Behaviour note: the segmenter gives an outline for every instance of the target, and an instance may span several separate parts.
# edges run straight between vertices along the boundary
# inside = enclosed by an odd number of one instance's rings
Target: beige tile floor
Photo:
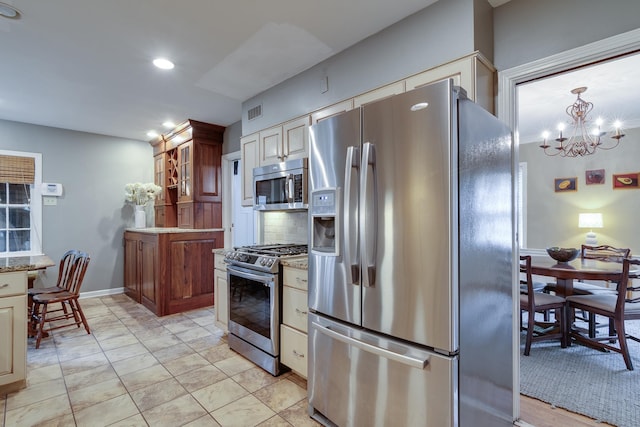
[[[0,427],[47,426],[243,426],[318,426],[307,414],[306,381],[291,372],[275,378],[229,349],[224,334],[214,323],[213,309],[203,309],[159,318],[124,295],[80,300],[93,332],[89,336],[83,329],[69,328],[54,331],[51,337],[43,339],[39,350],[35,350],[35,340],[29,339],[27,361],[27,388],[15,393],[0,396]]]

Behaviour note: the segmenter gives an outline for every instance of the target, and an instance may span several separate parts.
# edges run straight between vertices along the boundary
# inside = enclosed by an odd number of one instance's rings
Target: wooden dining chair
[[[531,267],[531,256],[520,256],[520,272],[524,277],[520,283],[527,286],[527,293],[520,293],[520,304],[521,316],[524,311],[528,316],[526,330],[527,332],[524,353],[525,357],[529,355],[532,342],[537,341],[559,339],[562,348],[566,347],[567,327],[566,306],[565,299],[559,296],[540,292],[535,292],[532,276]],[[543,322],[536,322],[535,317],[536,313],[545,313],[551,310],[557,310],[560,314],[557,318],[554,324]],[[525,329],[523,324],[520,329]]]
[[[77,251],[74,260],[68,267],[65,281],[62,285],[63,290],[50,293],[43,293],[37,294],[32,296],[33,306],[33,313],[31,318],[33,330],[37,330],[36,343],[35,349],[39,348],[43,336],[50,331],[66,327],[83,325],[88,334],[90,334],[90,329],[85,316],[78,301],[80,290],[90,259],[89,255],[85,252]],[[50,310],[49,306],[53,304],[61,304],[61,308],[57,310]],[[44,328],[47,323],[49,324],[46,331]]]
[[[627,338],[640,342],[640,338],[625,334],[625,320],[631,320],[640,319],[640,297],[635,298],[627,296],[635,291],[640,291],[640,286],[634,287],[629,279],[630,266],[640,266],[640,259],[625,258],[622,262],[622,278],[617,284],[615,294],[572,295],[566,298],[569,308],[582,310],[609,318],[612,324],[608,336],[593,337],[584,335],[577,330],[571,331],[570,336],[577,341],[599,349],[614,351],[622,354],[628,370],[633,370],[633,365],[631,360],[627,343]],[[618,343],[617,348],[614,343]]]
[[[582,244],[580,254],[581,259],[590,259],[607,262],[617,262],[621,263],[623,259],[628,258],[631,254],[630,248],[618,248],[608,245],[601,245],[595,246]],[[573,282],[573,294],[578,295],[607,294],[616,294],[616,289],[601,284],[579,281]],[[583,314],[580,318],[588,323],[589,337],[595,337],[597,332],[597,322],[594,314]],[[555,292],[556,288],[556,283],[548,283],[545,288],[545,292]]]
[[[33,301],[32,299],[34,295],[49,293],[55,293],[67,290],[69,285],[71,282],[69,279],[71,274],[73,263],[79,252],[78,250],[70,250],[65,252],[59,262],[58,276],[56,285],[42,288],[31,288],[27,289],[29,313],[29,319],[31,319],[33,312]],[[66,311],[66,305],[62,309]]]

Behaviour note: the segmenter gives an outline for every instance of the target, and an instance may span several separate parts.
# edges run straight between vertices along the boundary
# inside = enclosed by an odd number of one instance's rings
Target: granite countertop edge
[[[29,271],[43,269],[56,264],[46,255],[35,255],[33,256],[1,257],[0,258],[0,273],[16,272],[21,271]]]
[[[285,259],[281,260],[281,264],[284,266],[300,269],[304,270],[308,270],[308,259],[309,258],[305,257],[302,259],[288,259],[290,260]]]

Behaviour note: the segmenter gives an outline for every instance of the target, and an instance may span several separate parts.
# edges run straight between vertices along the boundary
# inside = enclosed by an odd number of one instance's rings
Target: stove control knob
[[[268,259],[267,266],[270,267],[275,263],[273,262],[276,260],[271,259],[269,261]]]

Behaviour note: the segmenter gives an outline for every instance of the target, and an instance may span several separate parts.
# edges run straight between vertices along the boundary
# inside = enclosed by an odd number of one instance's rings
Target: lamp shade
[[[603,228],[603,217],[601,213],[579,213],[579,228],[587,228],[591,229],[596,228]]]

